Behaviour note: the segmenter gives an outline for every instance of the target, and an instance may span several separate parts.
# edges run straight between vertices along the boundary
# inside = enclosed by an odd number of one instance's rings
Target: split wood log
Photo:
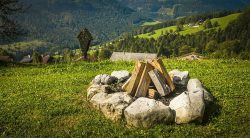
[[[148,73],[150,71],[154,69],[154,68],[150,63],[146,62],[146,64],[142,74],[141,77],[139,84],[137,88],[135,96],[138,97],[146,97],[150,83],[151,83],[151,79]]]
[[[123,88],[123,90],[127,92],[132,96],[136,95],[135,94],[140,81],[143,71],[145,67],[145,63],[143,62],[137,61],[135,65],[134,72],[133,70],[132,75],[129,81]]]
[[[165,81],[165,79],[163,75],[156,69],[153,70],[149,72],[148,73],[156,88],[158,92],[161,96],[165,96],[169,94],[170,92],[170,90]]]
[[[154,99],[158,98],[158,92],[154,89],[149,89],[148,92],[148,98]]]
[[[125,90],[128,86],[130,82],[131,78],[131,76],[122,86],[122,90]]]
[[[172,91],[174,91],[175,87],[172,80],[171,79],[163,63],[161,59],[154,59],[151,63],[154,68],[159,70],[163,75],[165,78],[166,83],[167,83],[171,90]]]

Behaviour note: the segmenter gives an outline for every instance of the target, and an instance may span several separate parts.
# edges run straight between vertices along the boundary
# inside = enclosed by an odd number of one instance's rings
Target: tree
[[[107,49],[101,49],[98,56],[99,60],[109,59],[112,54],[112,52]]]
[[[5,50],[1,48],[0,49],[0,56],[9,56],[9,53]]]
[[[204,23],[204,28],[207,29],[212,28],[213,27],[210,19],[207,19]]]
[[[66,49],[63,50],[63,61],[66,62],[70,62],[71,60],[74,56],[71,50],[70,50],[66,48]]]
[[[77,37],[80,43],[80,47],[82,52],[83,59],[86,60],[87,60],[87,53],[89,49],[91,42],[93,39],[92,35],[91,34],[87,28],[84,28],[79,34]]]
[[[187,45],[185,45],[180,48],[180,53],[181,55],[186,54],[191,52],[191,47]]]
[[[182,27],[184,26],[180,24],[178,25],[177,26],[176,32],[177,31],[178,32],[182,31],[184,27]]]
[[[38,52],[34,50],[33,51],[32,58],[32,62],[36,64],[41,63],[42,62],[42,58]]]
[[[219,25],[218,21],[215,21],[212,26],[214,27],[218,27]]]
[[[214,40],[212,40],[208,42],[205,47],[205,51],[211,53],[216,51],[218,47],[218,45],[216,41]]]
[[[19,36],[24,34],[24,31],[13,17],[15,15],[22,12],[26,9],[23,4],[18,1],[20,0],[0,0],[0,43],[2,43],[6,41],[14,40],[15,39]]]

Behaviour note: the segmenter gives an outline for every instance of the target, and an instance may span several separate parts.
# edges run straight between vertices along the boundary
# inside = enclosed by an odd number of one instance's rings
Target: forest
[[[187,53],[194,52],[205,55],[209,57],[218,58],[231,58],[250,59],[250,41],[249,37],[250,33],[250,9],[245,9],[236,20],[232,21],[225,29],[217,28],[217,24],[212,24],[208,17],[203,24],[204,28],[209,28],[209,30],[203,31],[196,33],[184,35],[181,35],[176,31],[163,32],[159,39],[155,39],[151,38],[150,39],[134,37],[133,35],[127,35],[111,44],[105,46],[112,51],[138,52],[157,53],[159,56],[174,57],[180,56]],[[176,22],[177,28],[190,20],[194,21],[201,18],[198,15],[196,19],[194,15],[193,17],[189,17],[181,19]],[[223,13],[217,15],[224,15]]]

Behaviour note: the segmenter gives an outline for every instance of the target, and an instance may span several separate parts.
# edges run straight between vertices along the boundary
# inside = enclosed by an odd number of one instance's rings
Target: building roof
[[[21,59],[20,63],[31,63],[32,61],[32,57],[28,56],[24,56],[22,60]]]
[[[45,55],[47,56],[43,56],[42,59],[42,63],[45,64],[46,64],[50,61],[51,57],[50,55]]]
[[[0,56],[0,61],[6,62],[10,62],[14,60],[9,56]]]
[[[120,52],[113,52],[113,53],[110,59],[112,61],[122,60],[126,61],[137,60],[144,60],[153,59],[157,58],[157,54],[155,53],[136,53]]]

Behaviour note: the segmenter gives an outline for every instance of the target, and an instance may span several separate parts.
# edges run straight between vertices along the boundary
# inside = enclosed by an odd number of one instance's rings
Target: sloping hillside
[[[211,23],[218,22],[219,26],[215,28],[218,28],[225,29],[226,26],[232,21],[236,19],[241,14],[239,13],[235,13],[237,14],[232,14],[224,17],[211,19]],[[168,33],[171,29],[174,33],[176,30],[177,26],[172,26],[168,27],[156,30],[150,33],[149,33],[138,35],[139,38],[153,38],[157,39],[158,38],[167,31]],[[182,35],[190,34],[195,33],[200,31],[204,31],[208,30],[203,27],[203,25],[200,25],[188,26],[188,24],[185,24],[184,27],[183,31],[178,32]]]

